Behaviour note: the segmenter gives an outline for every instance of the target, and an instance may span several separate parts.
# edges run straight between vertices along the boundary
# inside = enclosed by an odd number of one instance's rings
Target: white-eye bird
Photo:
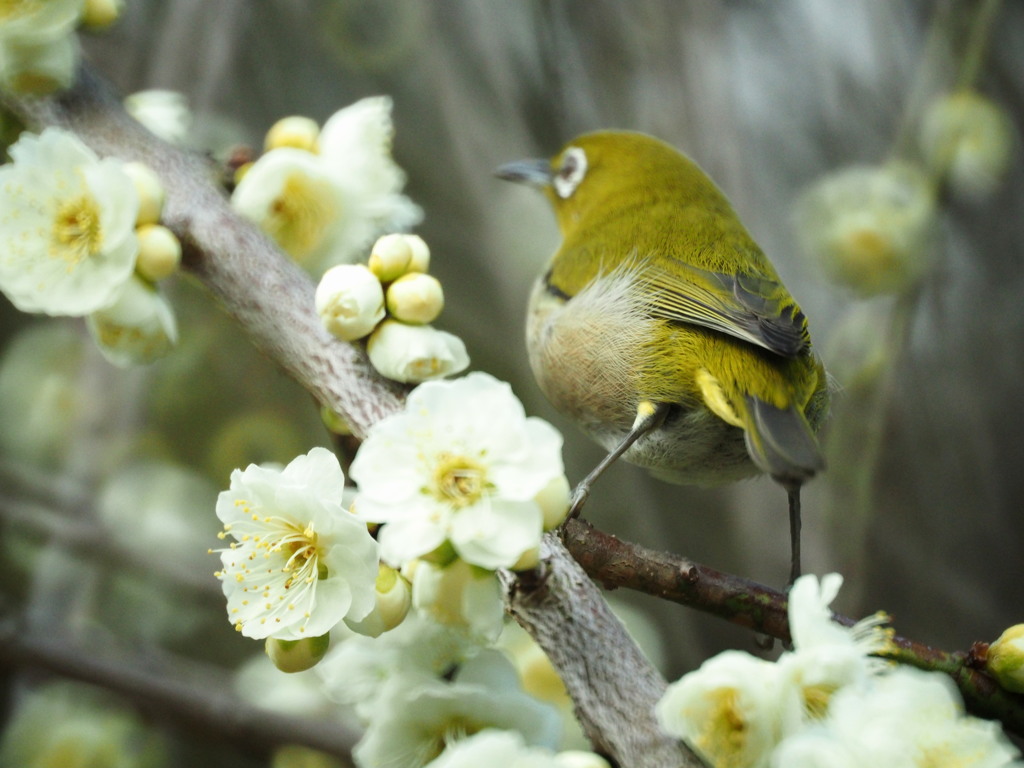
[[[576,489],[573,513],[577,513],[597,476],[619,456],[663,479],[683,484],[714,485],[765,472],[789,491],[792,552],[791,582],[799,575],[799,488],[825,466],[815,435],[828,410],[828,384],[824,366],[813,351],[805,317],[720,190],[694,162],[668,144],[641,133],[604,131],[582,135],[569,143],[551,160],[526,160],[502,166],[496,175],[541,189],[553,207],[563,240],[533,288],[528,309],[527,340],[531,367],[546,397],[610,453]]]

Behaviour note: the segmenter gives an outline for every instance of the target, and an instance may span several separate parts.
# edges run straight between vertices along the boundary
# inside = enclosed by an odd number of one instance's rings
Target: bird
[[[553,209],[562,240],[531,290],[527,312],[526,337],[530,367],[548,401],[609,452],[573,491],[570,516],[578,515],[598,477],[619,457],[668,482],[711,487],[765,472],[788,492],[791,545],[790,584],[800,575],[800,488],[826,465],[816,436],[829,410],[829,382],[823,363],[813,349],[807,319],[723,193],[694,161],[666,142],[643,133],[611,130],[586,133],[570,141],[553,158],[515,161],[496,169],[497,177],[540,189]]]

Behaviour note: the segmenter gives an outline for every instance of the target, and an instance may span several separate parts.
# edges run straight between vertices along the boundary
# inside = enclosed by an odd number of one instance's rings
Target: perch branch
[[[790,640],[787,612],[788,603],[785,594],[755,582],[715,570],[674,554],[653,550],[597,530],[584,521],[573,520],[563,528],[562,537],[568,550],[590,576],[608,588],[625,587],[696,609],[785,642]],[[977,656],[971,652],[946,652],[895,634],[885,657],[894,661],[926,670],[946,673],[954,680],[963,695],[968,710],[977,716],[1000,720],[1009,731],[1024,737],[1024,696],[1008,692],[978,667]],[[853,619],[834,613],[835,620],[848,626],[855,624]]]

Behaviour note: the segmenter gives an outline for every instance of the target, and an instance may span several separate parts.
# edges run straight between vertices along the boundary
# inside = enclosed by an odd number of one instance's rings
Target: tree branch
[[[625,587],[721,617],[733,623],[787,642],[791,640],[787,618],[788,602],[785,594],[755,582],[720,572],[677,555],[650,549],[597,530],[584,521],[574,520],[567,523],[561,533],[567,549],[590,576],[609,588]],[[976,715],[1001,721],[1008,730],[1024,738],[1024,696],[1007,692],[980,668],[972,652],[946,652],[894,634],[886,658],[925,670],[942,672],[951,676],[963,695],[968,710]],[[833,613],[834,620],[849,626],[856,622],[850,618]]]
[[[8,624],[0,625],[0,665],[36,668],[108,689],[129,700],[142,711],[168,718],[182,726],[213,739],[227,739],[244,746],[247,752],[265,755],[278,746],[293,744],[306,746],[340,757],[348,757],[360,734],[342,722],[328,723],[282,716],[253,707],[230,693],[229,680],[213,685],[207,667],[200,673],[187,675],[178,663],[168,670],[154,669],[153,658],[130,660],[122,658],[115,660],[42,636],[24,636]]]
[[[596,587],[554,534],[548,533],[542,543],[540,567],[527,573],[499,572],[506,589],[506,601],[510,614],[532,635],[558,671],[575,704],[577,717],[597,749],[630,768],[700,768],[704,764],[679,742],[663,733],[654,719],[653,708],[668,686],[629,636]]]

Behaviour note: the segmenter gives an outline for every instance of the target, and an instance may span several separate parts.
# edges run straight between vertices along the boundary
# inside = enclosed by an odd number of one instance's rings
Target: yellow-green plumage
[[[631,446],[622,457],[672,481],[714,485],[763,470],[790,487],[797,486],[823,467],[814,432],[828,410],[826,372],[811,348],[805,317],[722,193],[697,165],[667,144],[639,133],[599,132],[576,138],[545,167],[508,166],[504,177],[541,185],[554,208],[563,239],[531,296],[527,334],[532,366],[540,385],[555,406],[572,416],[585,431],[610,450],[629,432],[641,401],[671,404],[664,422]]]

